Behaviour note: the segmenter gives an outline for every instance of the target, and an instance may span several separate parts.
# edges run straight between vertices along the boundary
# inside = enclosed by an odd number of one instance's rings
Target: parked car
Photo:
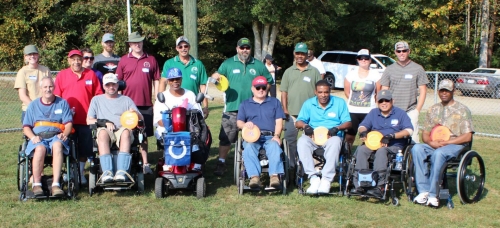
[[[330,85],[331,89],[338,88],[344,88],[344,79],[348,72],[358,69],[356,58],[358,52],[346,51],[323,51],[321,55],[318,58],[323,64],[326,71],[325,79]],[[385,55],[379,54],[371,54],[372,62],[370,68],[379,70],[381,75],[388,65],[390,65],[395,62],[395,60]]]
[[[460,75],[456,81],[456,86],[457,90],[461,91],[463,95],[468,95],[474,93],[482,95],[486,95],[492,98],[500,99],[500,69],[494,68],[477,68],[470,72],[471,74]]]

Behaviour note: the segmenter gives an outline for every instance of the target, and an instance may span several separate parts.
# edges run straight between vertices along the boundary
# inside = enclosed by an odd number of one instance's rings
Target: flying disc
[[[314,136],[313,140],[315,144],[322,146],[327,143],[328,137],[328,128],[320,126],[314,129]]]
[[[250,129],[245,126],[242,130],[242,138],[247,142],[252,143],[257,141],[260,137],[260,130],[257,125],[253,125],[255,126],[251,129]]]
[[[441,125],[437,125],[432,129],[430,133],[430,137],[432,141],[447,141],[449,140],[451,135],[451,131],[446,127]]]
[[[121,114],[120,121],[123,127],[129,129],[133,129],[137,126],[138,122],[138,116],[136,112],[130,111],[125,111],[125,112]]]
[[[224,75],[220,75],[220,77],[218,81],[218,83],[216,83],[216,87],[219,91],[224,92],[228,89],[229,85],[229,81],[228,80]]]
[[[376,150],[380,148],[381,146],[381,140],[383,137],[383,136],[380,132],[376,131],[370,131],[367,135],[366,142],[365,140],[365,145],[371,150]]]

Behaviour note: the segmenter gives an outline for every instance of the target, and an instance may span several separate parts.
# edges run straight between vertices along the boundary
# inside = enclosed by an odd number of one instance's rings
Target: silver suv
[[[358,68],[356,58],[358,52],[346,51],[323,51],[321,55],[318,58],[323,64],[326,71],[325,79],[330,85],[331,89],[338,88],[344,88],[344,80],[347,73]],[[379,69],[381,75],[387,66],[393,64],[395,60],[385,55],[379,54],[371,54],[372,62],[369,68],[375,69]]]

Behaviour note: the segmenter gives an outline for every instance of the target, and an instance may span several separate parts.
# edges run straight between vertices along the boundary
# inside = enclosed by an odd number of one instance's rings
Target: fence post
[[[437,73],[433,76],[435,77],[434,80],[434,103],[437,103],[438,89],[437,91],[438,86],[438,82],[439,74]]]

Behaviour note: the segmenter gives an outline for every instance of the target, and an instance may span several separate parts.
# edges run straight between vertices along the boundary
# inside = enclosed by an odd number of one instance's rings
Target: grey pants
[[[337,136],[334,136],[329,138],[324,146],[325,153],[324,151],[325,164],[322,170],[321,169],[322,178],[331,182],[332,182],[336,172],[336,168],[338,161],[342,142],[341,138]],[[298,145],[297,147],[299,158],[302,163],[305,172],[309,178],[313,175],[317,173],[314,166],[313,151],[321,147],[315,144],[311,138],[303,134],[298,140]]]

